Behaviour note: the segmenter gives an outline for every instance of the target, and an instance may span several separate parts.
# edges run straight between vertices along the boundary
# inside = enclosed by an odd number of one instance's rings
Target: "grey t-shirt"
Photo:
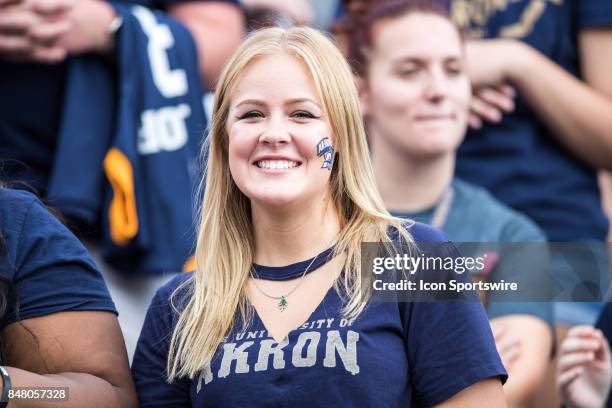
[[[446,218],[440,228],[454,243],[541,243],[547,241],[543,231],[532,221],[526,216],[506,206],[492,196],[486,189],[455,178],[452,183],[453,196]],[[552,303],[518,301],[514,302],[496,301],[494,297],[489,297],[487,301],[487,312],[490,319],[503,316],[517,314],[524,314],[540,318],[551,326],[555,326]],[[510,255],[504,252],[504,248],[501,244],[498,262],[488,276],[493,280],[520,281],[528,285],[536,285],[541,282],[543,277],[533,272],[539,270],[536,266],[532,269],[521,272],[521,276],[516,276],[517,270],[512,268],[513,276],[507,276],[510,270],[499,266]],[[437,205],[429,209],[415,213],[405,213],[389,210],[393,215],[403,218],[410,219],[430,225]],[[540,270],[545,273],[544,267]],[[543,257],[537,257],[540,261]]]

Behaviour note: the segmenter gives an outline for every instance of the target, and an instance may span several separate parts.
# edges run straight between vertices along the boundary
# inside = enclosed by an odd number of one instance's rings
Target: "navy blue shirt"
[[[149,309],[135,354],[132,369],[141,407],[191,406],[198,407],[234,407],[257,406],[300,407],[334,406],[349,407],[379,406],[390,407],[431,406],[446,400],[467,387],[487,378],[499,376],[505,381],[506,373],[496,351],[493,338],[482,306],[479,301],[453,302],[370,302],[358,318],[351,321],[341,318],[342,301],[333,288],[328,291],[323,300],[304,324],[293,330],[280,344],[273,340],[255,311],[251,326],[246,330],[233,330],[217,351],[210,366],[204,369],[192,380],[185,378],[166,384],[166,364],[170,337],[179,317],[169,304],[169,297],[180,284],[192,278],[192,274],[181,274],[158,291]],[[292,277],[304,270],[303,262],[285,267],[257,267],[260,278]],[[447,239],[440,233],[422,224],[416,224],[410,230],[417,242],[445,243]],[[188,297],[181,288],[174,304],[184,304]]]
[[[46,191],[53,166],[64,101],[64,89],[68,63],[50,64],[21,63],[17,64],[4,60],[0,57],[0,130],[0,179],[25,182],[44,195]],[[174,4],[194,0],[113,0],[121,4],[135,4],[162,9]],[[196,0],[200,1],[218,1],[235,3],[239,0]]]
[[[36,197],[29,192],[0,188],[0,229],[3,239],[0,243],[0,274],[8,283],[9,289],[7,310],[2,319],[0,330],[18,320],[24,320],[64,311],[106,311],[117,313],[102,277],[82,244],[56,218],[52,216]]]
[[[550,129],[538,118],[533,110],[519,96],[515,112],[505,115],[501,124],[489,125],[478,131],[470,131],[459,150],[457,164],[457,176],[484,186],[503,202],[528,215],[545,231],[550,241],[604,241],[608,230],[608,222],[601,208],[596,171],[580,160],[562,145]],[[583,0],[543,1],[521,0],[496,2],[495,6],[475,7],[473,0],[452,0],[453,19],[474,38],[515,38],[528,44],[572,74],[581,77],[577,36],[581,29],[612,26],[612,0]]]

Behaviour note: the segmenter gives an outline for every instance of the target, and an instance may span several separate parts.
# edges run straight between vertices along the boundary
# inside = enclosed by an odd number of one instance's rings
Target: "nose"
[[[425,93],[426,97],[433,102],[439,102],[445,98],[447,94],[448,90],[448,85],[447,76],[443,68],[435,66],[437,67],[432,67],[426,80]]]
[[[290,142],[291,138],[289,130],[285,121],[282,115],[270,115],[268,119],[265,123],[264,127],[259,138],[259,143],[276,144],[282,144]]]

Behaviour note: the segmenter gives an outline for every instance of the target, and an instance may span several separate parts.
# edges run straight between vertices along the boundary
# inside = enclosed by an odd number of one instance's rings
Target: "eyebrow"
[[[398,64],[411,63],[421,64],[429,62],[432,58],[414,57],[404,57],[393,60],[393,64],[398,65]],[[463,57],[455,55],[450,55],[452,56],[447,56],[443,58],[443,62],[461,61]]]
[[[284,105],[291,105],[299,103],[304,103],[304,102],[313,104],[320,109],[320,105],[317,102],[310,98],[294,98],[288,100]],[[263,106],[267,104],[263,100],[253,99],[246,99],[241,101],[235,106],[236,108],[243,105],[249,104],[259,106]]]

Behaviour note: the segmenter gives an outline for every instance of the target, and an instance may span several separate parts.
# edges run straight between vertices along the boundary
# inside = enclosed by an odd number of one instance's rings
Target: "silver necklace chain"
[[[436,207],[432,216],[430,224],[433,228],[442,229],[446,221],[451,206],[454,198],[454,190],[451,185],[445,192],[442,198],[439,203]]]
[[[307,272],[320,254],[314,257],[308,266],[306,267],[299,280],[290,291],[283,295],[275,296],[271,295],[263,290],[256,282],[257,278],[253,275],[254,269],[252,266],[250,272],[252,279],[253,277],[253,282],[258,291],[265,296],[271,299],[278,300],[285,298],[294,293],[304,280]]]

